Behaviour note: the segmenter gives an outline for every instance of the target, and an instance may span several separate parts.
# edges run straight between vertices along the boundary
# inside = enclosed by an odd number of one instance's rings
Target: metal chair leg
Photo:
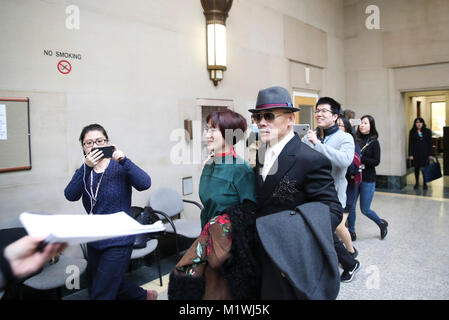
[[[161,272],[160,259],[159,253],[159,249],[157,248],[156,248],[155,253],[158,266],[158,270],[160,282],[160,285],[162,288],[163,284]]]
[[[179,243],[178,236],[175,232],[175,238],[176,248],[177,258],[180,258],[180,256]]]

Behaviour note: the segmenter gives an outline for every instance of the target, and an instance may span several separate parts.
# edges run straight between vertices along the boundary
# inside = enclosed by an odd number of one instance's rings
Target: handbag
[[[349,178],[352,183],[356,183],[358,186],[362,181],[362,168],[361,157],[359,153],[355,152],[354,151],[354,156],[353,161],[349,167],[348,168],[346,173],[346,177]]]
[[[439,178],[442,177],[441,169],[440,164],[437,158],[435,158],[434,162],[430,161],[428,163],[425,167],[422,167],[422,169],[423,179],[425,183],[430,182]]]
[[[149,225],[154,223],[161,219],[157,216],[150,207],[145,207],[145,209],[140,207],[131,207],[131,216],[138,222],[143,225]],[[137,234],[133,246],[134,249],[138,249],[145,248],[149,239],[156,239],[160,237],[161,233],[159,232],[157,233],[151,233]]]

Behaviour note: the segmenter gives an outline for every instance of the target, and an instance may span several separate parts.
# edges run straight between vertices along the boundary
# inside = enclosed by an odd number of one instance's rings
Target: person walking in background
[[[344,119],[345,118],[349,120],[354,119],[355,119],[355,113],[354,111],[349,109],[345,109],[343,112]]]
[[[105,129],[100,124],[92,124],[83,128],[79,139],[85,156],[85,161],[75,173],[64,191],[65,197],[70,201],[78,201],[81,197],[84,208],[88,214],[108,214],[123,211],[130,215],[132,187],[139,191],[149,189],[151,185],[151,177],[131,161],[123,152],[113,145],[115,150],[110,158],[103,157],[104,153],[94,146],[103,147],[109,145],[109,139]],[[136,236],[123,236],[115,238],[88,243],[87,248],[89,268],[92,276],[92,284],[90,299],[95,300],[113,300],[117,299],[130,300],[156,300],[158,293],[154,290],[145,290],[133,283],[126,281],[124,277],[129,265],[134,242]]]
[[[254,114],[252,114],[251,117],[251,132],[250,132],[246,142],[246,146],[248,149],[248,163],[254,168],[256,164],[256,160],[257,152],[259,145],[258,128],[256,123]]]
[[[355,119],[355,113],[354,111],[349,109],[345,109],[343,112],[343,117],[347,119],[348,119],[349,122],[351,127],[351,132],[347,131],[346,132],[350,133],[354,136],[356,134],[357,130],[357,126],[358,126],[357,122],[359,122],[359,119]]]
[[[409,136],[409,158],[412,162],[412,166],[414,167],[415,179],[416,182],[414,188],[416,191],[419,187],[419,174],[422,167],[426,166],[430,158],[432,158],[432,137],[431,131],[426,126],[424,119],[418,116],[414,121],[413,127],[410,131]],[[423,189],[427,190],[428,188],[423,176]]]
[[[375,121],[373,117],[369,115],[364,115],[361,119],[361,124],[359,125],[356,137],[361,148],[361,162],[365,167],[362,172],[362,181],[356,190],[355,199],[348,220],[349,229],[350,233],[355,235],[356,205],[358,196],[360,195],[360,208],[362,213],[377,224],[380,229],[380,238],[383,239],[386,237],[388,224],[386,220],[380,218],[375,211],[370,208],[372,200],[374,195],[376,182],[376,172],[375,167],[379,165],[381,152],[378,140],[378,134],[375,125]]]
[[[346,205],[343,211],[343,217],[342,221],[336,230],[336,233],[343,242],[348,250],[355,258],[358,254],[352,242],[352,238],[348,229],[346,226],[346,222],[351,209],[354,203],[357,188],[358,188],[361,181],[362,177],[360,166],[360,148],[358,144],[354,142],[355,146],[355,152],[353,161],[348,168],[345,176],[348,183],[346,191]],[[336,120],[340,130],[351,134],[352,128],[349,119],[341,116]]]

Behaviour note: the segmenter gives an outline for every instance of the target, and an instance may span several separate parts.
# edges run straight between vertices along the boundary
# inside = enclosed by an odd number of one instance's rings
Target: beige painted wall
[[[400,176],[406,173],[406,125],[405,106],[402,92],[424,90],[432,90],[449,88],[449,66],[447,56],[440,53],[449,51],[449,43],[445,34],[434,30],[449,30],[448,1],[426,0],[409,1],[405,0],[387,1],[344,0],[344,29],[345,37],[344,46],[346,93],[346,106],[354,110],[359,117],[365,114],[372,114],[376,120],[381,148],[381,163],[378,168],[378,174]],[[376,4],[380,10],[380,30],[368,30],[365,25],[365,21],[368,16],[365,12],[366,6]],[[419,34],[432,35],[432,37],[420,37]],[[421,33],[415,33],[415,37],[411,36],[418,28]],[[430,45],[430,41],[436,43]]]
[[[196,0],[164,0],[102,1],[74,0],[70,2],[80,8],[80,30],[68,30],[65,26],[67,1],[47,1],[6,0],[0,2],[0,36],[3,44],[0,53],[0,96],[30,96],[31,126],[32,170],[0,174],[0,227],[11,223],[23,211],[55,213],[84,213],[81,203],[70,203],[64,198],[63,189],[82,162],[78,138],[82,127],[90,123],[98,122],[105,126],[112,141],[136,163],[152,176],[153,188],[168,186],[182,192],[181,177],[193,176],[194,193],[186,198],[198,200],[198,186],[201,167],[197,164],[172,165],[169,152],[182,140],[169,141],[174,130],[183,128],[184,119],[200,120],[198,99],[224,99],[233,101],[234,109],[249,118],[248,109],[254,107],[258,90],[273,85],[281,85],[293,90],[291,83],[292,69],[285,51],[285,42],[302,40],[284,34],[284,19],[289,18],[296,19],[326,33],[328,65],[321,70],[320,94],[333,95],[344,101],[343,26],[343,4],[341,0],[298,1],[294,0],[235,0],[227,22],[228,46],[228,69],[218,87],[214,87],[206,70],[205,21],[200,2]],[[56,50],[81,54],[81,60],[70,60],[73,69],[68,76],[57,72]],[[133,191],[133,205],[145,205],[152,189],[142,192]],[[188,218],[198,219],[198,211],[188,209]],[[44,55],[44,50],[53,50],[53,57]],[[197,130],[193,133],[198,140],[201,133]]]

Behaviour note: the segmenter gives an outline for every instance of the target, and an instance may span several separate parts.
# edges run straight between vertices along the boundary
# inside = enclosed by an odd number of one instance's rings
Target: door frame
[[[318,92],[314,93],[315,92],[306,92],[297,90],[293,90],[292,99],[295,105],[293,106],[298,107],[296,104],[296,97],[311,98],[315,99],[315,103],[318,101],[319,97],[319,96]],[[299,124],[299,120],[300,116],[299,112],[298,112],[295,117],[295,123],[298,124]],[[312,116],[313,126],[312,130],[313,129],[316,127],[316,121],[315,117]]]

